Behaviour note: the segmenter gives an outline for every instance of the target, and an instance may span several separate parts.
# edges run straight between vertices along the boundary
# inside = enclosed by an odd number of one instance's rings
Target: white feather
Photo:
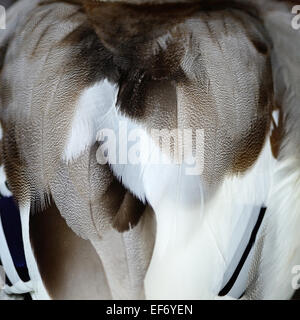
[[[33,251],[31,246],[29,225],[30,213],[30,200],[25,203],[20,205],[20,214],[22,230],[22,236],[26,261],[30,278],[31,293],[31,297],[35,300],[49,300],[50,297],[43,283],[39,270]]]
[[[78,157],[89,147],[96,142],[97,131],[101,128],[101,125],[110,114],[110,112],[114,112],[117,94],[117,88],[106,79],[101,82],[83,91],[78,102],[72,122],[71,128],[64,152],[63,158],[66,162],[74,160]]]
[[[8,188],[7,189],[6,182],[6,175],[4,170],[4,166],[2,164],[0,167],[0,194],[5,197],[11,197],[12,195],[12,194]]]
[[[271,10],[264,10],[264,24],[273,44],[272,59],[274,80],[277,103],[281,105],[285,120],[285,134],[279,157],[279,161],[274,172],[272,184],[272,192],[268,200],[268,214],[265,222],[264,242],[262,250],[262,258],[258,273],[259,275],[256,286],[261,288],[260,292],[249,292],[247,297],[259,299],[286,299],[291,297],[294,291],[292,284],[292,270],[295,265],[300,265],[300,240],[299,236],[300,224],[300,106],[300,57],[299,53],[300,45],[299,31],[293,30],[291,23],[293,16],[284,4],[272,5]]]
[[[253,227],[257,219],[261,206],[265,205],[269,195],[272,171],[274,167],[274,163],[269,142],[268,142],[255,165],[244,175],[227,177],[217,193],[210,202],[205,204],[202,210],[200,204],[196,206],[188,206],[173,202],[169,199],[165,199],[153,207],[157,218],[157,234],[155,247],[152,260],[145,281],[146,297],[152,299],[209,299],[215,297],[234,271],[227,269],[236,266],[248,242]],[[246,287],[247,282],[244,278],[235,290],[234,297],[238,298]],[[228,272],[228,279],[223,278]],[[243,273],[247,275],[247,269]],[[189,188],[185,192],[190,192]]]

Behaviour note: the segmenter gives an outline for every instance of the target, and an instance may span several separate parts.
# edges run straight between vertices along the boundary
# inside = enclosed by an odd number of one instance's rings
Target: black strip
[[[2,197],[0,200],[0,217],[9,251],[13,261],[14,265],[19,276],[22,281],[26,282],[30,280],[24,250],[24,246],[22,236],[22,229],[19,209],[16,203],[12,197]]]
[[[10,288],[12,285],[12,284],[10,280],[6,274],[5,276],[5,284],[9,286]]]
[[[30,294],[31,293],[27,293],[23,295],[23,297],[25,301],[29,301],[33,299],[32,298]]]
[[[265,215],[266,209],[265,207],[262,207],[259,214],[257,221],[252,232],[247,246],[242,256],[238,265],[229,281],[219,293],[218,295],[220,296],[224,296],[228,294],[228,293],[232,288],[236,281],[245,263],[254,244],[256,239],[256,237],[262,222]]]

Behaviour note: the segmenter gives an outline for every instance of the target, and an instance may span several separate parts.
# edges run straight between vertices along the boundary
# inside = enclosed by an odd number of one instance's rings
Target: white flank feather
[[[65,148],[63,158],[67,162],[71,161],[81,155],[89,147],[95,143],[98,130],[102,127],[102,123],[109,117],[111,112],[114,112],[115,108],[117,93],[118,92],[117,88],[105,79],[101,82],[83,91],[77,105],[68,138]]]

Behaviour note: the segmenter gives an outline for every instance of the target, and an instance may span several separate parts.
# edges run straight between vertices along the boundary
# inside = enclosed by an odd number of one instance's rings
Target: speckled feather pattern
[[[21,207],[31,201],[34,211],[44,208],[52,198],[69,226],[79,236],[90,240],[100,257],[114,298],[144,298],[144,278],[146,273],[146,298],[215,298],[233,251],[224,244],[234,243],[233,224],[242,213],[257,212],[253,207],[268,206],[266,219],[256,244],[245,299],[289,298],[293,291],[290,285],[290,267],[300,262],[299,241],[296,235],[299,225],[299,120],[299,61],[297,53],[300,46],[298,34],[290,27],[292,2],[243,0],[233,2],[221,1],[164,2],[165,10],[160,10],[159,1],[147,2],[133,0],[132,4],[94,1],[60,1],[20,0],[7,14],[8,31],[0,34],[0,59],[2,146],[2,159],[9,184]],[[90,103],[94,97],[88,92],[105,81],[118,90],[116,102],[117,117],[122,117],[147,131],[152,128],[202,128],[205,133],[205,163],[203,175],[192,179],[185,178],[181,169],[143,168],[142,180],[126,184],[125,171],[121,174],[112,167],[98,165],[96,157],[98,143],[91,127],[99,125],[97,108],[86,110],[86,125],[75,126],[84,110],[84,102]],[[88,128],[92,134],[80,145],[72,144],[72,129]],[[282,121],[275,148],[271,138],[273,125],[272,114],[277,109]],[[216,264],[216,273],[208,276],[210,263]],[[176,276],[177,271],[188,278],[184,282]],[[205,279],[200,287],[192,279]],[[23,15],[16,24],[17,13],[21,10]],[[247,219],[240,219],[241,228],[247,224]],[[256,167],[266,168],[257,174]],[[240,191],[239,200],[236,195],[237,185]],[[171,273],[167,266],[176,265]],[[262,181],[256,188],[254,181]],[[89,97],[82,100],[84,93]]]

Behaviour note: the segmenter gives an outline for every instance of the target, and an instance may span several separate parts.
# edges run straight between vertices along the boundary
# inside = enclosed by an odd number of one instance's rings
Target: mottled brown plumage
[[[277,10],[286,14],[293,2],[269,0],[266,4],[253,0],[227,1],[220,0],[204,1],[112,1],[72,0],[66,1],[22,0],[14,6],[8,15],[8,31],[0,35],[0,118],[3,129],[2,156],[9,185],[20,206],[31,200],[32,211],[42,209],[52,200],[73,232],[92,243],[103,265],[110,296],[114,298],[144,298],[143,281],[151,259],[155,236],[155,220],[147,200],[143,204],[115,175],[109,165],[98,165],[96,157],[99,142],[93,142],[75,159],[68,162],[62,159],[82,92],[106,79],[119,89],[115,108],[125,117],[140,124],[144,129],[203,129],[205,133],[205,164],[201,182],[206,203],[212,202],[225,179],[241,177],[251,170],[257,162],[272,130],[271,140],[273,155],[279,160],[293,158],[299,161],[299,111],[295,107],[295,84],[299,78],[282,59],[280,40],[269,25],[268,14]],[[279,124],[275,125],[271,113],[280,106]],[[159,256],[156,271],[168,263]],[[284,69],[288,80],[282,85],[280,74]],[[155,181],[152,188],[159,188],[161,181]],[[33,225],[38,240],[38,225]],[[172,258],[180,264],[180,255]],[[295,49],[291,43],[291,58]],[[266,246],[273,246],[270,239]],[[267,266],[261,274],[267,274]],[[42,267],[47,268],[48,260]],[[282,60],[284,67],[279,67]]]

